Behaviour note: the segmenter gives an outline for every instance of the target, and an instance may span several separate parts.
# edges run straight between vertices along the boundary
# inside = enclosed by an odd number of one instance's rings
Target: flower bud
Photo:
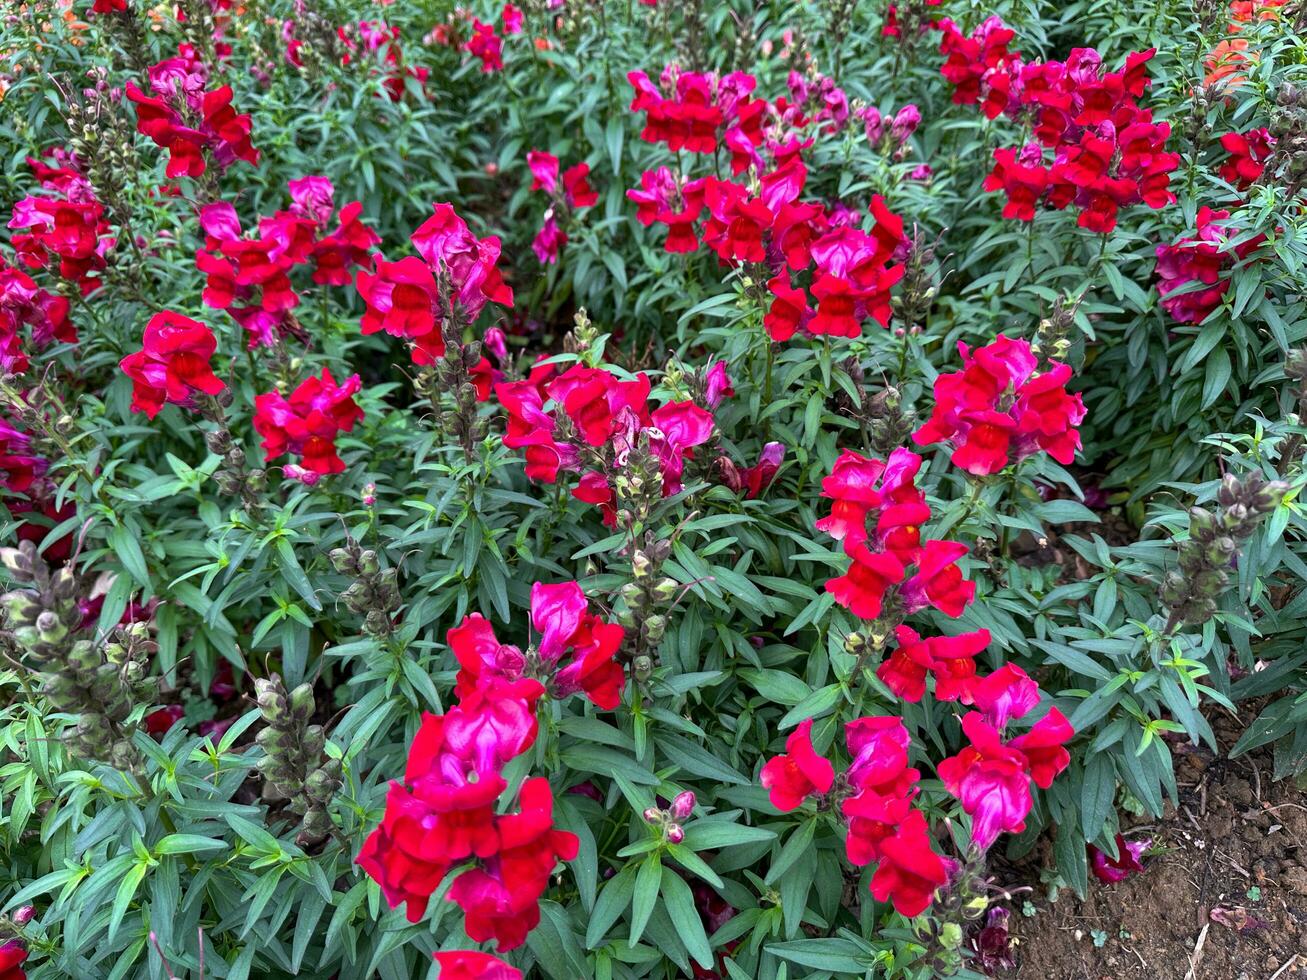
[[[664,577],[657,582],[651,592],[654,598],[660,602],[667,602],[674,598],[680,586],[675,580],[669,577]]]
[[[347,550],[343,548],[336,548],[329,552],[328,556],[336,572],[343,574],[354,574],[358,571],[353,555]]]
[[[668,810],[668,814],[671,819],[678,822],[686,820],[691,814],[696,804],[696,797],[693,791],[683,791],[674,798]]]
[[[674,844],[680,844],[684,839],[685,834],[682,828],[679,824],[673,823],[668,825],[665,831],[665,837],[668,842]]]
[[[963,934],[961,926],[955,922],[946,922],[941,925],[939,935],[940,944],[946,949],[953,950],[960,948],[963,940]]]
[[[643,813],[643,818],[648,824],[652,825],[660,823],[664,817],[663,812],[655,807],[648,807]]]

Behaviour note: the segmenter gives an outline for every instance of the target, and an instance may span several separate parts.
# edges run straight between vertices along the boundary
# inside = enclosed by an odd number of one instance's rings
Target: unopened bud
[[[684,791],[674,798],[668,810],[668,814],[671,819],[678,822],[686,820],[691,814],[696,804],[696,797],[693,791]]]

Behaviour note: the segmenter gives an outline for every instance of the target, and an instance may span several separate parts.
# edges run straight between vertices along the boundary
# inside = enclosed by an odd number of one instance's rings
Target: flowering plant
[[[1216,742],[1205,711],[1257,698],[1258,719],[1234,748],[1268,753],[1276,778],[1302,773],[1306,528],[1298,503],[1307,444],[1306,113],[1302,17],[1289,5],[1137,9],[1115,0],[1085,8],[940,0],[870,4],[479,3],[438,13],[420,3],[77,0],[65,17],[10,18],[0,25],[0,88],[17,162],[0,177],[10,215],[0,249],[0,859],[0,978],[316,977],[462,980],[975,976],[1011,964],[1009,900],[1036,882],[1081,893],[1148,870],[1138,814],[1161,822],[1183,742]]]

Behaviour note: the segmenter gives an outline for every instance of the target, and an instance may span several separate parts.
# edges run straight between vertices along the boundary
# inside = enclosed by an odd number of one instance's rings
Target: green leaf
[[[684,879],[670,868],[663,867],[661,889],[665,908],[689,954],[703,967],[708,968],[713,965],[713,955],[701,918],[695,905],[692,891]]]
[[[663,872],[660,855],[655,852],[648,855],[641,864],[635,880],[632,901],[631,929],[627,943],[632,946],[636,945],[643,934],[658,898]]]
[[[603,886],[589,918],[585,940],[586,948],[593,949],[597,947],[620,916],[630,905],[636,882],[636,871],[634,865],[627,865]]]
[[[149,867],[145,861],[134,863],[121,882],[116,892],[108,927],[107,938],[111,942],[116,935],[128,907]]]
[[[131,529],[125,525],[114,526],[108,533],[107,539],[115,554],[125,569],[140,586],[150,589],[151,582],[145,557],[140,545]]]
[[[155,845],[154,854],[159,855],[187,854],[208,850],[221,850],[229,846],[225,841],[200,835],[179,833],[166,836]]]
[[[1100,752],[1089,756],[1085,766],[1080,805],[1082,835],[1087,841],[1096,839],[1105,825],[1114,806],[1117,782],[1115,765],[1110,754]]]

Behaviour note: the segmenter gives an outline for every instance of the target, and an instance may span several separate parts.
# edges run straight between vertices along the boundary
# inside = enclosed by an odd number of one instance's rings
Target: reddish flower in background
[[[1144,872],[1142,857],[1152,844],[1151,839],[1142,839],[1135,841],[1128,841],[1119,834],[1114,837],[1118,856],[1114,859],[1109,857],[1107,853],[1092,844],[1087,846],[1090,869],[1099,880],[1107,884],[1119,883],[1133,874]]]
[[[551,208],[546,212],[542,226],[532,242],[531,247],[538,261],[544,264],[552,264],[556,263],[562,248],[568,240],[568,236],[560,227]]]
[[[229,85],[206,91],[207,71],[194,57],[194,52],[184,45],[178,55],[151,66],[148,73],[151,95],[143,91],[132,81],[125,83],[126,98],[136,105],[138,131],[169,152],[166,174],[170,178],[181,176],[198,177],[205,173],[209,159],[225,170],[238,159],[257,166],[260,152],[251,143],[251,117],[247,114],[238,114],[232,106],[233,91]]]
[[[522,980],[521,972],[494,956],[478,951],[435,952],[434,959],[441,968],[437,980]]]
[[[473,35],[466,43],[467,52],[482,61],[481,70],[484,74],[504,70],[501,39],[495,32],[494,25],[473,18]]]
[[[744,491],[746,499],[756,499],[771,484],[778,472],[785,456],[785,446],[777,441],[765,444],[756,465],[739,469],[732,460],[725,456],[717,458],[717,466],[721,472],[722,482],[736,492]]]
[[[69,302],[67,298],[54,295],[37,285],[35,281],[20,269],[7,265],[0,257],[0,373],[20,374],[30,365],[27,353],[23,348],[24,338],[21,332],[24,326],[30,327],[31,347],[39,350],[53,343],[78,343],[78,334],[69,317]]]
[[[46,473],[47,461],[31,453],[31,437],[0,416],[0,486],[14,493],[28,493],[35,479]]]
[[[1067,393],[1065,386],[1072,373],[1069,365],[1053,363],[1047,373],[1034,373],[1039,362],[1027,342],[999,336],[993,343],[972,353],[965,343],[957,345],[965,363],[962,371],[937,376],[934,386],[935,404],[931,418],[912,435],[917,446],[952,441],[951,462],[975,476],[997,473],[1010,463],[1043,449],[1064,465],[1070,464],[1081,441],[1077,427],[1086,414],[1080,395]]]
[[[321,377],[309,377],[298,386],[288,399],[275,392],[261,394],[255,398],[254,428],[263,438],[265,462],[288,453],[301,456],[301,469],[292,470],[292,475],[307,483],[314,483],[321,475],[343,472],[346,466],[337,453],[335,442],[338,432],[350,432],[364,413],[352,397],[361,390],[361,379],[355,374],[338,386],[329,370],[324,367]]]
[[[961,34],[951,20],[942,20],[938,25],[943,34],[939,51],[947,56],[941,72],[954,87],[952,102],[962,105],[980,102],[981,82],[988,72],[1006,61],[1020,59],[1020,53],[1009,53],[1007,45],[1016,35],[996,15],[988,18],[968,37]]]
[[[1265,127],[1250,130],[1244,133],[1231,132],[1221,136],[1220,143],[1230,156],[1220,167],[1220,177],[1243,191],[1263,175],[1266,161],[1272,153],[1276,142]]]
[[[1194,324],[1201,323],[1219,307],[1231,283],[1227,272],[1258,249],[1265,240],[1265,235],[1259,235],[1231,248],[1225,243],[1236,233],[1222,223],[1229,217],[1228,212],[1215,210],[1204,206],[1199,210],[1196,220],[1196,236],[1182,238],[1173,245],[1156,246],[1158,291],[1162,298],[1161,305],[1171,317],[1179,323]]]
[[[598,195],[589,184],[588,179],[590,171],[589,164],[585,162],[580,162],[567,169],[562,176],[566,203],[572,208],[580,208],[592,206],[598,202]]]
[[[145,328],[142,350],[124,357],[120,362],[120,368],[133,382],[132,411],[142,411],[152,420],[166,403],[188,405],[196,391],[214,396],[226,387],[213,373],[209,361],[216,349],[216,338],[209,327],[173,311],[165,310],[153,316]]]
[[[760,778],[761,785],[768,790],[772,805],[783,812],[796,810],[810,794],[829,792],[834,780],[834,770],[830,761],[818,755],[812,746],[811,737],[812,719],[807,719],[794,730],[786,740],[786,753],[771,759],[762,767]]]
[[[523,32],[523,12],[518,8],[510,3],[503,7],[501,18],[505,35],[513,35]]]

